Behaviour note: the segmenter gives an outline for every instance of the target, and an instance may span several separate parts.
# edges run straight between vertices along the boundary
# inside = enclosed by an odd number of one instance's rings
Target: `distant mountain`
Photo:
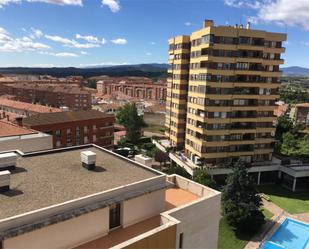
[[[104,66],[96,66],[84,68],[68,67],[37,68],[31,67],[16,67],[0,68],[0,74],[18,74],[41,75],[51,75],[57,77],[64,77],[74,75],[80,75],[86,78],[90,77],[103,75],[114,76],[141,76],[153,78],[163,78],[167,76],[167,72],[168,64],[148,64],[126,65]]]
[[[293,67],[288,67],[282,68],[283,74],[286,76],[309,76],[309,68],[300,67],[296,66],[291,66]]]

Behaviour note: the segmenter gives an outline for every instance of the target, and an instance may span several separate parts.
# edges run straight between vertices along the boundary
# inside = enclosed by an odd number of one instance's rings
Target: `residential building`
[[[7,249],[12,248],[55,248],[158,248],[174,249],[179,248],[201,248],[210,249],[217,248],[220,213],[220,192],[186,179],[177,175],[166,175],[104,149],[93,145],[45,151],[24,155],[17,152],[0,154],[1,185],[0,208],[0,236],[1,248]],[[11,163],[6,165],[10,170],[3,170],[3,158]]]
[[[309,103],[300,103],[295,105],[295,122],[301,124],[302,124],[309,128]]]
[[[121,92],[126,95],[134,98],[157,101],[165,101],[166,97],[166,84],[162,82],[153,83],[151,79],[143,77],[110,77],[106,76],[97,82],[97,88],[98,94],[111,94],[115,92]]]
[[[38,104],[35,104],[19,101],[14,100],[5,98],[0,96],[0,113],[1,113],[3,118],[6,118],[7,115],[20,116],[26,117],[34,114],[43,113],[61,112],[61,109],[52,107],[50,107]],[[11,122],[14,119],[10,119]],[[1,115],[0,114],[0,119],[1,119]]]
[[[274,114],[276,117],[280,117],[284,115],[288,112],[289,108],[289,104],[287,104],[283,101],[278,101],[274,104],[276,104],[275,111],[274,109]]]
[[[0,119],[0,151],[4,151],[17,150],[21,151],[24,153],[52,149],[53,147],[53,143],[52,136],[44,133],[40,132],[24,127],[19,126],[10,122],[2,121]]]
[[[109,114],[105,114],[96,110],[82,110],[80,111],[69,111],[54,113],[44,113],[31,116],[23,119],[22,121],[22,125],[38,131],[44,132],[53,136],[53,147],[55,148],[68,147],[78,145],[93,143],[108,148],[113,148],[114,127],[115,117]]]
[[[166,133],[174,147],[179,150],[184,150],[185,154],[194,164],[219,165],[224,165],[232,160],[241,159],[248,162],[260,162],[272,160],[275,127],[273,123],[276,118],[274,114],[275,102],[279,98],[278,89],[280,85],[280,78],[282,74],[278,67],[284,62],[280,55],[286,50],[281,44],[287,39],[286,34],[251,29],[249,22],[246,27],[240,26],[215,26],[213,21],[206,20],[202,29],[195,31],[189,36],[178,36],[169,40],[169,62],[171,66],[169,70],[168,89],[167,96]]]
[[[47,105],[60,108],[58,107],[66,106],[73,110],[84,110],[91,109],[92,99],[91,92],[77,85],[72,85],[64,83],[36,83],[29,81],[31,82],[1,83],[0,86],[0,95],[14,95],[16,100],[31,103],[38,103],[43,105]]]

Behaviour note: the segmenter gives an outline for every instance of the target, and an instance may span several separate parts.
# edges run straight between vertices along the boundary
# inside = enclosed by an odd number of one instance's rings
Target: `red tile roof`
[[[12,123],[0,120],[0,137],[16,136],[32,134],[39,133],[36,131],[23,127],[17,125]]]
[[[0,98],[0,107],[2,106],[14,108],[20,110],[26,110],[30,112],[39,113],[40,113],[61,112],[62,111],[58,108],[49,107],[37,104],[33,104],[19,101],[12,100],[4,98]]]

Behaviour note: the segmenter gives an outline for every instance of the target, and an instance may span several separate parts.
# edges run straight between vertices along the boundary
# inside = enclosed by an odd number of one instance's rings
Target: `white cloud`
[[[42,31],[38,29],[31,27],[30,30],[31,28],[31,33],[33,34],[30,34],[34,37],[39,38],[43,36],[44,35]]]
[[[67,52],[61,52],[57,53],[49,52],[45,52],[42,51],[38,53],[44,55],[49,55],[57,57],[78,57],[79,55],[75,53]]]
[[[147,56],[151,56],[153,54],[149,52],[146,53]]]
[[[250,20],[254,22],[263,22],[267,23],[270,22],[275,23],[279,25],[296,26],[309,30],[309,1],[307,0],[252,0],[225,0],[225,4],[230,6],[239,8],[244,7],[258,10],[256,16],[251,17]]]
[[[102,5],[105,5],[109,7],[111,11],[115,13],[119,11],[120,9],[120,5],[118,1],[116,0],[102,0]]]
[[[123,38],[120,38],[116,39],[110,41],[113,43],[119,45],[123,45],[127,44],[127,40]]]
[[[86,41],[90,43],[100,44],[104,45],[106,42],[106,41],[103,37],[101,40],[96,37],[91,35],[83,36],[79,34],[76,34],[75,38],[77,39],[81,39]]]
[[[156,45],[156,43],[154,42],[149,43],[152,45]]]
[[[47,45],[42,43],[32,41],[29,37],[25,36],[21,38],[14,38],[10,36],[10,35],[4,28],[0,27],[0,52],[16,52],[33,51],[37,50],[38,51],[43,50],[50,49],[50,46]]]
[[[70,44],[73,42],[69,39],[58,36],[45,35],[45,38],[51,40],[55,42],[63,43],[64,44]]]
[[[85,55],[89,55],[89,53],[85,51],[81,51],[80,54]]]
[[[20,3],[21,0],[0,0],[0,8],[2,8],[6,5],[13,3]]]
[[[63,52],[59,53],[55,53],[54,55],[57,57],[78,57],[78,55],[74,53],[66,52]]]
[[[50,46],[41,43],[30,41],[25,41],[22,39],[20,39],[18,38],[0,45],[0,51],[3,52],[19,52],[30,51],[41,50],[45,50],[50,48]]]
[[[62,5],[68,5],[79,6],[83,6],[82,0],[26,0],[29,2],[39,2],[51,4]]]
[[[61,37],[56,35],[54,36],[49,35],[45,35],[45,38],[53,41],[56,42],[64,44],[64,46],[77,48],[82,49],[92,48],[96,47],[100,47],[100,44],[90,43],[80,43],[74,40],[69,40],[71,39]]]
[[[302,40],[301,45],[308,46],[309,46],[309,42],[305,41],[303,41]]]
[[[191,26],[193,24],[190,22],[185,22],[184,25],[187,26]]]
[[[244,7],[248,8],[257,9],[261,7],[263,3],[269,1],[267,0],[224,0],[224,3],[229,6],[232,7],[239,8]]]
[[[108,66],[123,65],[128,65],[128,63],[126,62],[119,62],[121,63],[113,62],[99,62],[99,63],[83,64],[78,65],[81,67],[86,67],[101,66]]]

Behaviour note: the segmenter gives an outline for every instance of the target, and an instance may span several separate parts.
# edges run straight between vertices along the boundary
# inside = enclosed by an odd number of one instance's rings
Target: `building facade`
[[[30,248],[128,248],[151,248],[156,249],[197,248],[212,249],[217,248],[220,213],[220,205],[221,193],[177,175],[166,175],[97,146],[90,145],[71,148],[45,151],[23,155],[19,153],[0,154],[0,167],[2,158],[11,158],[11,176],[9,171],[4,172],[1,179],[7,175],[6,182],[0,181],[6,185],[0,196],[0,238],[1,248],[7,249]],[[96,166],[93,171],[85,169],[82,165],[81,155],[87,154],[95,155],[94,162]],[[19,170],[18,174],[14,174],[15,170]]]
[[[134,98],[145,99],[156,101],[164,101],[166,98],[166,84],[161,82],[153,83],[149,78],[141,77],[107,77],[97,82],[97,90],[99,94],[111,94],[114,92],[121,92],[126,95]]]
[[[296,104],[295,109],[295,122],[299,124],[303,124],[304,126],[309,127],[309,103],[299,103],[301,104]]]
[[[23,125],[32,129],[49,134],[53,136],[53,148],[59,148],[92,143],[108,148],[112,148],[113,146],[115,117],[113,115],[105,114],[96,110],[87,110],[85,111],[69,111],[54,113],[37,114],[23,119],[22,124]]]
[[[280,84],[279,78],[282,74],[278,67],[284,62],[280,55],[286,50],[281,43],[286,40],[286,34],[269,32],[251,29],[249,24],[245,27],[241,26],[215,26],[213,21],[206,20],[202,29],[194,32],[189,36],[181,36],[170,39],[169,60],[171,67],[169,71],[166,126],[167,130],[166,135],[170,138],[172,145],[185,150],[185,154],[195,163],[211,165],[225,163],[238,158],[250,162],[266,161],[272,159],[275,126],[273,127],[275,103],[279,96],[278,91]]]
[[[72,110],[86,110],[91,109],[92,101],[92,97],[90,92],[84,89],[77,85],[64,84],[56,83],[49,84],[45,83],[36,83],[30,82],[24,83],[20,83],[10,83],[8,84],[4,83],[0,84],[0,95],[6,95],[4,94],[12,95],[16,96],[15,100],[31,103],[38,103],[42,105],[47,105],[55,107],[60,107],[64,106],[68,107]]]

